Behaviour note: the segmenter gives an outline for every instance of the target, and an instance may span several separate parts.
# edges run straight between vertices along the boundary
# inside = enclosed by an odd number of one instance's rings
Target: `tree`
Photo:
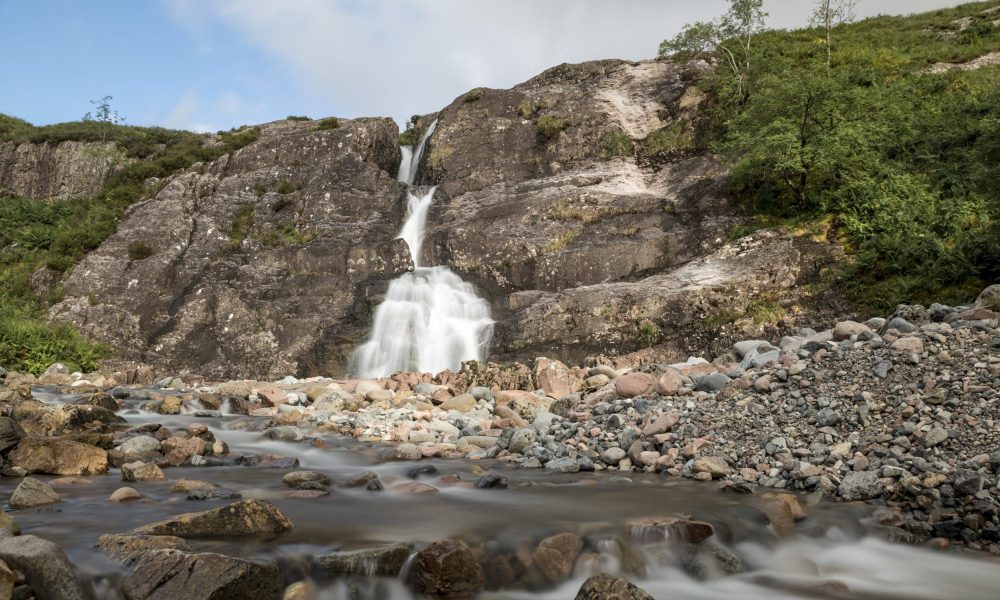
[[[767,13],[763,9],[763,0],[730,0],[729,11],[713,22],[696,22],[685,26],[679,35],[662,42],[659,48],[659,56],[675,55],[682,58],[696,56],[712,51],[720,52],[725,58],[736,79],[737,94],[741,96],[746,81],[749,77],[751,66],[751,50],[753,36],[763,30]]]
[[[82,118],[83,121],[90,121],[98,123],[102,130],[102,142],[106,141],[108,130],[113,126],[124,123],[126,119],[120,116],[117,110],[114,110],[111,105],[112,96],[107,95],[98,100],[90,100],[90,102],[95,108],[93,113],[89,111]]]
[[[825,35],[826,60],[827,68],[831,67],[832,53],[831,31],[835,27],[853,21],[855,17],[855,8],[860,0],[819,0],[810,19],[810,25],[823,28]]]

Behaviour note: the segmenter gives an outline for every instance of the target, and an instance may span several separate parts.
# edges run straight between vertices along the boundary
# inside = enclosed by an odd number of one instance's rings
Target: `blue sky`
[[[6,58],[0,90],[0,111],[40,124],[78,119],[91,108],[89,100],[112,94],[114,107],[131,123],[213,131],[290,116],[390,116],[403,121],[411,114],[435,111],[473,86],[508,87],[558,63],[602,58],[651,59],[659,42],[692,20],[709,19],[724,11],[724,0],[354,0],[0,0],[0,50]],[[961,3],[947,0],[861,0],[859,15],[905,13]],[[811,3],[807,0],[766,0],[772,27],[790,27],[805,24]]]

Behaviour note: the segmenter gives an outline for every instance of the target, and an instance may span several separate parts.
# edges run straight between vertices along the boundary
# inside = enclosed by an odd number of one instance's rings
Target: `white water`
[[[360,377],[371,378],[388,376],[399,371],[413,371],[437,373],[445,369],[458,370],[462,362],[468,360],[482,360],[492,336],[493,323],[487,302],[478,296],[474,288],[445,266],[427,267],[421,265],[420,252],[423,242],[427,217],[436,188],[421,189],[412,187],[426,142],[436,127],[436,120],[423,135],[416,149],[403,147],[398,180],[411,186],[408,195],[408,214],[399,235],[409,246],[414,269],[391,282],[385,299],[376,310],[369,340],[356,350],[352,359],[352,371]]]

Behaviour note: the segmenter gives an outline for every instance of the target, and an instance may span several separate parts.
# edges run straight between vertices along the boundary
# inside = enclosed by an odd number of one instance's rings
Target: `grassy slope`
[[[125,208],[143,197],[143,181],[151,177],[166,177],[201,161],[209,161],[254,141],[259,135],[259,130],[251,128],[219,134],[220,144],[209,144],[209,136],[184,131],[112,125],[90,121],[74,122],[38,127],[16,118],[0,114],[0,142],[114,141],[114,157],[124,165],[94,197],[52,201],[0,197],[0,367],[37,373],[56,361],[66,362],[71,368],[94,369],[98,359],[111,353],[111,349],[92,343],[68,325],[52,323],[46,319],[46,309],[60,298],[58,286],[48,298],[37,299],[28,280],[39,269],[45,266],[61,275],[69,270],[88,252],[98,246],[116,230],[117,223]]]
[[[962,63],[1000,49],[1000,28],[991,24],[1000,14],[982,15],[982,10],[1000,5],[995,0],[906,17],[878,17],[835,28],[833,35],[833,61],[829,70],[819,29],[762,33],[754,42],[753,69],[746,94],[736,95],[734,74],[722,66],[704,82],[717,100],[708,136],[709,144],[727,158],[734,171],[734,191],[759,224],[821,222],[850,249],[854,260],[841,281],[862,310],[883,311],[903,302],[938,300],[956,302],[972,300],[977,290],[1000,276],[1000,66],[930,75],[926,70],[937,62]],[[973,24],[960,33],[952,21],[973,16]]]

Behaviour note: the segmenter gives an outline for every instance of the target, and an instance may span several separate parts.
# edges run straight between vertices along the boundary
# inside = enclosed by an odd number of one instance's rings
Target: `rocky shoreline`
[[[998,471],[1000,467],[1000,286],[991,286],[972,307],[902,306],[885,319],[840,322],[825,331],[803,330],[779,340],[747,340],[712,362],[693,358],[682,364],[618,368],[601,358],[579,368],[541,357],[531,366],[467,363],[459,373],[401,373],[376,381],[286,378],[277,382],[235,381],[209,385],[189,375],[150,382],[152,371],[84,376],[54,364],[41,378],[1,371],[0,475],[18,480],[0,526],[0,592],[10,589],[15,598],[87,598],[60,546],[33,535],[18,535],[17,512],[59,505],[61,487],[118,469],[123,484],[108,500],[118,504],[144,500],[148,484],[170,480],[170,493],[225,503],[208,510],[175,516],[100,538],[97,547],[129,569],[121,585],[127,598],[259,597],[310,598],[309,583],[282,586],[277,565],[193,549],[188,540],[244,535],[264,539],[281,536],[295,525],[267,500],[247,499],[219,484],[183,477],[184,467],[237,465],[282,469],[286,498],[323,498],[335,487],[377,492],[387,488],[411,495],[438,494],[444,487],[505,488],[508,478],[495,469],[473,477],[446,474],[430,484],[417,478],[438,471],[418,466],[410,481],[382,481],[375,472],[336,482],[320,471],[299,470],[295,457],[235,452],[198,419],[245,414],[245,426],[273,440],[325,448],[324,435],[347,436],[372,444],[390,462],[452,457],[555,474],[598,472],[621,477],[644,473],[709,482],[725,492],[750,496],[774,535],[791,537],[819,498],[873,505],[867,530],[894,541],[1000,554]],[[578,532],[563,532],[539,539],[526,555],[497,555],[466,541],[441,540],[424,547],[387,544],[339,551],[314,561],[333,577],[374,568],[378,575],[396,576],[407,562],[406,584],[418,593],[451,599],[514,585],[543,588],[566,580],[599,545]],[[692,548],[684,569],[696,573],[708,547],[714,571],[740,572],[739,559],[704,543],[717,537],[714,524],[678,515],[627,523],[621,553],[633,543],[670,540]],[[602,574],[585,582],[577,598],[651,598],[627,581]],[[183,429],[152,422],[129,426],[129,414],[194,417]],[[48,402],[45,395],[62,394],[69,402]],[[34,474],[59,476],[44,482]]]

